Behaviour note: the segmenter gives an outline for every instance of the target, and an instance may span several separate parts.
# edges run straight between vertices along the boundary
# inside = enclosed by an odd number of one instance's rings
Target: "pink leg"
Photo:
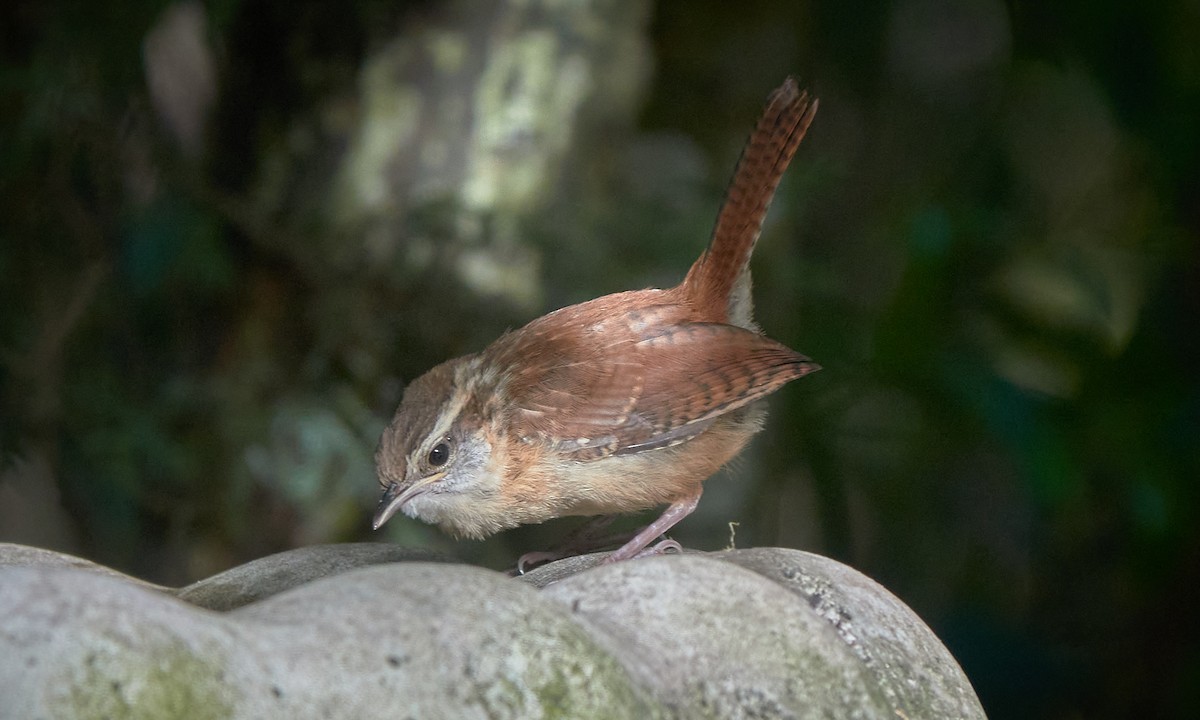
[[[651,542],[666,532],[689,514],[693,512],[698,504],[702,490],[698,488],[694,494],[671,504],[658,519],[642,530],[622,547],[612,553],[605,559],[603,563],[612,563],[630,559],[638,556],[643,553]],[[671,541],[665,541],[671,545],[662,544],[664,549],[678,548],[678,544]],[[660,546],[655,546],[656,551]]]

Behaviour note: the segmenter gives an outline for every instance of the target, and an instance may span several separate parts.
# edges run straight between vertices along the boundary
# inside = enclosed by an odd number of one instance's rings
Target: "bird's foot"
[[[627,541],[631,535],[624,533],[604,536],[603,531],[616,519],[617,515],[606,515],[593,518],[578,528],[565,539],[562,544],[552,550],[528,552],[519,557],[515,570],[517,575],[521,575],[539,565],[621,544]]]
[[[568,556],[556,551],[535,551],[526,553],[518,558],[515,570],[515,575],[522,575],[537,566],[567,557]]]
[[[665,538],[657,543],[644,549],[635,556],[635,559],[657,555],[672,554],[683,554],[683,547],[675,540],[669,538]]]

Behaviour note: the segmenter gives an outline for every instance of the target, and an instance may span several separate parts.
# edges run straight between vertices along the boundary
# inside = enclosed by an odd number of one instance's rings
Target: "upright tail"
[[[774,191],[806,132],[818,107],[817,100],[800,90],[795,80],[790,77],[770,95],[767,105],[743,151],[716,222],[708,248],[692,266],[684,282],[697,306],[719,311],[719,320],[746,326],[752,324],[750,316],[748,264]],[[744,299],[735,296],[735,289],[745,296],[746,312],[738,313],[732,306]],[[730,316],[744,314],[744,319]]]

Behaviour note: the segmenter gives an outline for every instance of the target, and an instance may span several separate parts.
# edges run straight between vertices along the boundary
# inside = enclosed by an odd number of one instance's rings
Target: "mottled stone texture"
[[[385,544],[308,547],[259,560],[179,590],[158,588],[69,556],[13,545],[0,546],[0,716],[17,718],[252,718],[265,717],[322,718],[812,718],[984,717],[971,686],[949,653],[915,614],[879,585],[840,563],[795,550],[761,549],[658,557],[600,566],[596,555],[561,561],[518,579]]]

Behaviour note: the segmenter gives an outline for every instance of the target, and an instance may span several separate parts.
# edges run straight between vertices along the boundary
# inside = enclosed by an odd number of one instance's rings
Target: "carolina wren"
[[[766,410],[760,400],[791,381],[820,368],[808,358],[763,335],[753,321],[749,261],[773,193],[818,107],[790,78],[772,94],[741,156],[709,245],[677,287],[616,293],[554,311],[500,337],[483,351],[440,364],[410,383],[376,453],[377,475],[384,491],[372,524],[377,529],[398,511],[438,526],[454,535],[478,538],[515,526],[563,516],[625,513],[667,504],[664,514],[609,556],[608,562],[632,558],[697,507],[703,481],[734,457],[762,426]]]

